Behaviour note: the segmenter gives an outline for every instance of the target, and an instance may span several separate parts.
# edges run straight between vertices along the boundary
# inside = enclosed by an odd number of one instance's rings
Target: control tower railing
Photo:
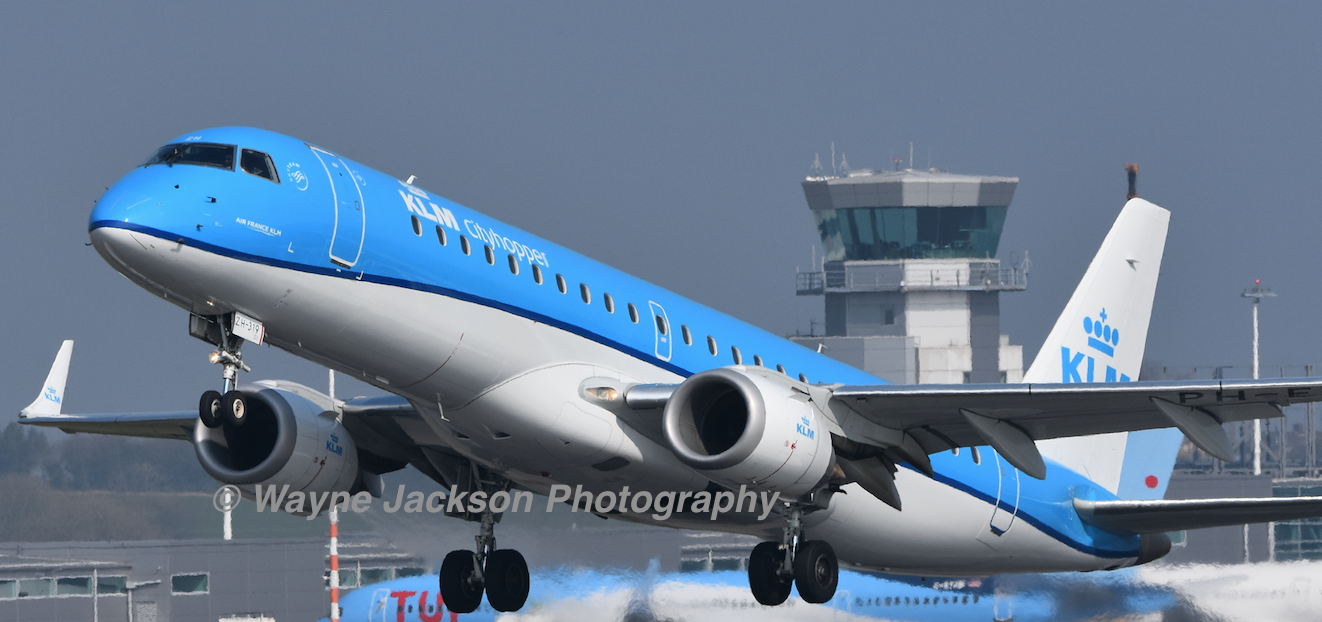
[[[1026,269],[1002,268],[997,260],[956,261],[902,260],[898,261],[850,261],[827,264],[823,271],[799,272],[796,276],[796,294],[802,296],[857,292],[962,291],[1021,291],[1027,289],[1028,277]]]

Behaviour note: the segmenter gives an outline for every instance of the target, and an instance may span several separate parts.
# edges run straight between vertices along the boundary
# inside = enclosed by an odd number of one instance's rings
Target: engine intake
[[[681,383],[667,403],[664,416],[664,430],[671,449],[679,460],[719,484],[736,487],[741,485],[796,496],[811,491],[828,476],[834,460],[829,433],[821,424],[821,415],[810,400],[805,386],[782,375],[757,367],[736,366],[700,372]]]
[[[257,484],[281,487],[288,483],[291,491],[320,492],[351,491],[358,476],[358,456],[352,437],[336,419],[335,415],[308,399],[286,390],[254,384],[241,387],[248,409],[247,420],[242,427],[221,426],[217,428],[195,425],[193,438],[196,454],[203,469],[216,480],[245,488]]]

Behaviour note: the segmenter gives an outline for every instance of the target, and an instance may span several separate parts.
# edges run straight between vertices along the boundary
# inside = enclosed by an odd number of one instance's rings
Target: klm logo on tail
[[[1113,328],[1107,323],[1108,315],[1104,307],[1096,320],[1089,316],[1083,319],[1083,329],[1087,337],[1087,347],[1090,351],[1073,351],[1067,346],[1061,346],[1062,366],[1062,383],[1096,382],[1096,369],[1101,365],[1105,365],[1104,382],[1113,382],[1118,381],[1125,382],[1131,379],[1125,374],[1119,374],[1111,363],[1115,355],[1115,348],[1119,345],[1120,335],[1119,330]]]

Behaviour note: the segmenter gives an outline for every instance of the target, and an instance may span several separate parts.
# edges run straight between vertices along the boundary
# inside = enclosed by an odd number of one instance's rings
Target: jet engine
[[[247,406],[246,422],[240,427],[225,425],[213,429],[200,424],[194,427],[193,442],[198,459],[205,471],[218,481],[239,486],[247,494],[252,485],[283,487],[288,483],[290,491],[318,492],[351,492],[359,475],[358,454],[351,436],[337,419],[335,412],[326,410],[312,401],[287,390],[255,384],[241,387]]]
[[[678,386],[668,401],[664,413],[664,431],[671,449],[679,460],[719,484],[736,488],[743,485],[792,497],[812,491],[831,474],[834,459],[829,432],[822,423],[822,415],[811,401],[804,385],[782,375],[757,367],[737,366],[710,370],[693,375]]]

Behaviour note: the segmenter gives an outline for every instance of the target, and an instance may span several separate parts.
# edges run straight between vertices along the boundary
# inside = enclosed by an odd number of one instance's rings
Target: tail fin
[[[1125,205],[1029,370],[1025,374],[1024,383],[1120,382],[1138,380],[1169,222],[1170,212],[1141,198],[1132,198]],[[1182,435],[1174,429],[1050,440],[1038,444],[1044,456],[1082,474],[1113,493],[1126,492],[1145,499],[1164,494],[1166,478],[1171,472]]]
[[[57,415],[61,414],[62,402],[73,348],[74,340],[65,340],[59,350],[46,379],[43,389],[34,402],[20,412],[20,418],[31,416]]]

